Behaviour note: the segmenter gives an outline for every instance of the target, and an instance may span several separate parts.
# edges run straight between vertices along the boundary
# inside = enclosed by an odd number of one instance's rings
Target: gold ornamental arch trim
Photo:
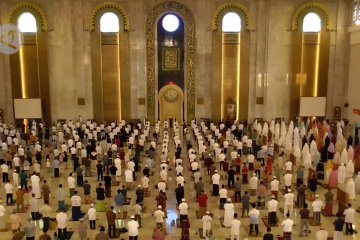
[[[228,12],[230,11],[234,11],[241,15],[240,16],[240,17],[245,20],[243,25],[247,31],[251,31],[252,27],[252,23],[251,23],[249,11],[242,5],[237,3],[227,3],[218,7],[215,12],[212,19],[212,31],[217,31],[221,25],[221,20],[224,15]]]
[[[193,15],[189,9],[183,4],[173,1],[166,1],[155,6],[148,15],[146,25],[147,59],[147,114],[150,121],[156,121],[155,101],[156,85],[156,68],[155,25],[160,15],[167,12],[173,12],[179,14],[182,18],[185,24],[185,60],[186,68],[185,78],[186,84],[187,118],[188,123],[195,118],[195,63],[196,53],[195,20]]]
[[[116,3],[110,2],[106,2],[97,6],[93,12],[90,17],[90,29],[88,29],[92,32],[95,31],[96,23],[96,21],[98,14],[105,10],[114,10],[119,13],[123,22],[123,28],[126,32],[130,31],[130,25],[128,15],[126,11],[123,7]]]
[[[40,6],[34,3],[26,2],[22,2],[24,3],[19,3],[12,7],[10,11],[9,22],[16,25],[17,18],[23,13],[25,12],[29,12],[34,15],[34,16],[37,20],[37,22],[38,26],[42,29],[40,30],[44,32],[48,31],[48,23],[47,18],[44,12]],[[40,26],[39,24],[38,22],[40,22]]]
[[[295,13],[293,18],[292,25],[292,31],[297,31],[299,28],[299,24],[305,15],[309,13],[309,12],[313,12],[319,15],[322,19],[322,21],[325,21],[326,26],[326,30],[330,31],[334,31],[334,28],[333,28],[331,15],[326,7],[321,4],[315,2],[311,2],[303,5],[298,8]]]

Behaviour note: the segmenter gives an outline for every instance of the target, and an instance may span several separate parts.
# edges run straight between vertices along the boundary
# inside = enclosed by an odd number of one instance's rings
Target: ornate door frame
[[[184,98],[186,99],[185,108],[185,117],[188,123],[195,118],[195,49],[196,45],[195,30],[195,20],[193,15],[189,9],[184,5],[180,3],[172,1],[166,1],[155,6],[150,12],[147,19],[146,28],[147,56],[147,116],[150,122],[154,123],[157,119],[156,114],[156,108],[157,100],[156,102],[157,90],[158,92],[156,81],[157,81],[156,66],[157,61],[155,27],[160,15],[165,12],[175,12],[181,16],[185,25],[185,73],[185,81]]]

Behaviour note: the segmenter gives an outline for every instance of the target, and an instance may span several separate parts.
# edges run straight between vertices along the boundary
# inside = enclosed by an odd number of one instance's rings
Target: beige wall
[[[97,5],[105,1],[95,0],[28,0],[37,4],[44,10],[49,22],[48,42],[49,76],[52,119],[66,118],[70,119],[75,118],[80,114],[85,118],[93,118],[92,98],[91,57],[89,22],[90,15]],[[291,72],[291,34],[290,30],[292,18],[297,8],[310,1],[302,0],[238,0],[233,2],[239,3],[249,10],[253,28],[250,34],[249,119],[260,117],[268,120],[277,117],[289,118],[289,97],[290,87],[286,78]],[[347,30],[351,22],[351,1],[345,0],[316,0],[329,10],[335,30],[331,35],[327,113],[328,117],[333,118],[333,107],[339,105],[343,108],[344,102],[351,99],[347,97],[348,89],[348,71],[349,39]],[[127,11],[130,22],[130,67],[131,97],[128,105],[131,110],[131,118],[141,118],[146,117],[146,105],[138,105],[138,98],[146,97],[146,36],[145,27],[147,15],[154,6],[164,0],[114,0]],[[204,104],[196,105],[196,117],[211,117],[211,99],[211,58],[212,41],[211,22],[213,14],[220,5],[231,2],[224,0],[178,0],[188,7],[195,17],[197,42],[196,49],[196,98],[204,98]],[[5,117],[7,121],[12,121],[13,116],[12,109],[9,56],[0,55],[0,107],[5,110]],[[21,1],[13,0],[1,0],[0,5],[0,25],[8,22],[9,11],[14,4]],[[258,73],[267,74],[268,83],[266,87],[256,85]],[[77,106],[77,98],[85,98],[85,106]],[[264,97],[264,104],[255,104],[256,97]],[[351,56],[351,62],[359,59],[360,55]],[[360,102],[360,97],[355,98]]]

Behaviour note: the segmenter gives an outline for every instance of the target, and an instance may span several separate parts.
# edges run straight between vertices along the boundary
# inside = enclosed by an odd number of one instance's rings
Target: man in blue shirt
[[[116,196],[115,194],[115,199],[116,213],[120,212],[121,211],[121,207],[123,206],[125,198],[124,200],[124,198],[123,194],[122,194],[120,189],[118,189],[117,192]]]

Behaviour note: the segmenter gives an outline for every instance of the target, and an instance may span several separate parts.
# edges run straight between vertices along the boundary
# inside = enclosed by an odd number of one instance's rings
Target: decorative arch
[[[25,3],[19,3],[14,6],[10,11],[9,22],[12,24],[16,25],[17,18],[23,13],[25,12],[29,12],[34,15],[34,16],[37,20],[39,28],[41,31],[46,32],[48,31],[48,23],[47,18],[44,12],[39,5],[33,3],[27,2],[23,2]]]
[[[172,11],[179,14],[184,19],[186,30],[186,53],[185,57],[186,69],[185,77],[186,81],[187,110],[187,121],[189,122],[195,118],[195,49],[196,45],[195,32],[195,20],[193,15],[187,7],[180,3],[172,1],[166,1],[155,6],[150,12],[147,19],[146,26],[147,56],[147,114],[150,121],[156,121],[155,113],[156,115],[155,106],[155,98],[156,62],[155,37],[155,24],[160,14],[168,11]]]
[[[315,2],[311,2],[303,5],[298,8],[295,13],[292,22],[292,31],[297,31],[301,25],[302,20],[308,12],[313,12],[319,15],[325,23],[326,29],[326,30],[330,31],[334,31],[331,15],[327,9],[326,7],[321,4]]]
[[[212,19],[212,31],[217,31],[219,27],[220,25],[221,27],[221,21],[223,17],[227,12],[231,11],[235,12],[239,14],[242,20],[242,25],[244,30],[251,31],[252,27],[249,11],[242,5],[237,3],[227,3],[218,7],[215,12]]]
[[[90,27],[89,31],[92,32],[94,32],[95,31],[96,19],[99,14],[100,13],[107,9],[111,10],[115,10],[120,16],[123,22],[123,27],[124,31],[130,31],[130,25],[128,15],[126,11],[123,7],[116,3],[110,2],[104,2],[106,3],[99,4],[95,9],[91,15],[90,17],[90,21],[89,25]]]

